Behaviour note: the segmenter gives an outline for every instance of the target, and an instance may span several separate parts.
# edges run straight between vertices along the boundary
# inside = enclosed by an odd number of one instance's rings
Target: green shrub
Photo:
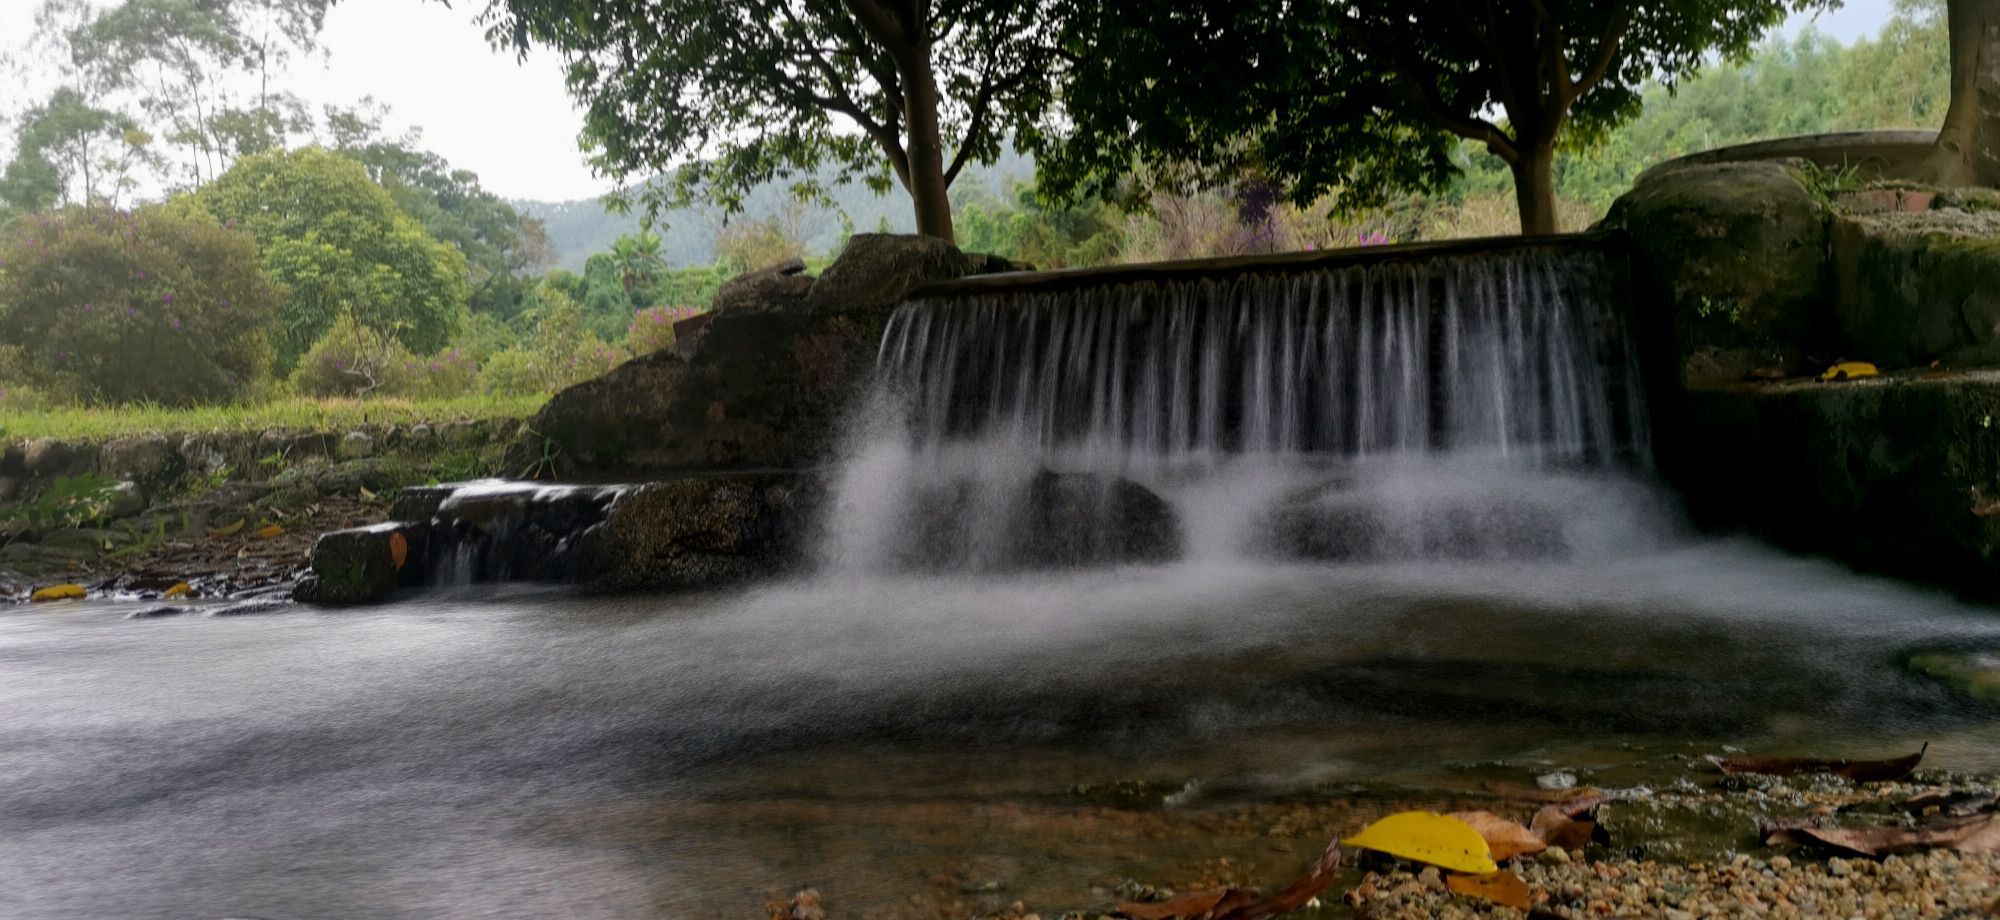
[[[225,402],[241,396],[270,367],[269,335],[282,291],[262,272],[253,239],[201,215],[146,208],[133,212],[94,207],[67,209],[14,221],[0,240],[0,340],[17,346],[15,373],[54,394],[92,403],[152,402],[172,406]]]
[[[293,387],[300,393],[315,396],[403,395],[417,384],[419,362],[399,341],[363,325],[350,314],[342,314],[301,359],[292,376]]]
[[[438,241],[397,205],[392,195],[369,177],[363,165],[320,148],[260,153],[240,159],[227,173],[174,204],[182,210],[201,210],[247,230],[256,238],[267,272],[290,289],[274,339],[280,367],[288,368],[328,331],[341,314],[350,312],[370,328],[387,331],[413,353],[428,354],[446,346],[466,313],[470,292],[466,259],[456,247]]]
[[[524,349],[514,348],[493,354],[482,364],[478,377],[479,388],[482,392],[493,395],[524,395],[546,391],[542,384],[541,363],[537,355]]]
[[[429,358],[419,361],[414,374],[415,382],[414,395],[435,398],[448,398],[460,396],[470,392],[478,385],[480,366],[469,354],[458,348],[448,348]]]

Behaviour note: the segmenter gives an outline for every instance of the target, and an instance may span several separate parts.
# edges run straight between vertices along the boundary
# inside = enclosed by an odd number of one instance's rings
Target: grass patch
[[[141,405],[99,408],[61,408],[33,411],[0,410],[0,441],[17,441],[45,437],[89,440],[141,433],[196,433],[267,430],[274,427],[329,432],[366,424],[409,424],[529,417],[547,401],[548,394],[505,396],[479,394],[450,398],[414,400],[391,398],[357,399],[292,397],[256,404],[175,409]]]

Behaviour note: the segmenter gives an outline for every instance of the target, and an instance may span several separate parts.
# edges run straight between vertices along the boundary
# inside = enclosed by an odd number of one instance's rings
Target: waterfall
[[[899,307],[884,334],[873,395],[839,478],[828,561],[836,567],[1004,568],[1051,562],[1081,564],[1167,556],[1270,555],[1339,558],[1537,555],[1569,551],[1560,514],[1534,498],[1550,472],[1607,470],[1642,462],[1646,453],[1637,379],[1616,297],[1617,272],[1601,252],[1533,250],[1244,273],[1228,278],[1162,278],[1061,290],[1029,288],[917,300]]]

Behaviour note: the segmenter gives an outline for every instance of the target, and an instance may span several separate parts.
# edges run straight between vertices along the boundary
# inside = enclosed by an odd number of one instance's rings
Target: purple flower
[[[125,312],[128,317],[136,316],[136,309],[132,307],[128,306]]]
[[[92,312],[93,307],[90,303],[84,303],[81,308],[83,312],[87,313]]]
[[[173,297],[172,293],[162,294],[162,302],[169,304],[173,302]]]
[[[180,318],[172,318],[170,321],[170,327],[177,331],[182,328],[182,324]]]

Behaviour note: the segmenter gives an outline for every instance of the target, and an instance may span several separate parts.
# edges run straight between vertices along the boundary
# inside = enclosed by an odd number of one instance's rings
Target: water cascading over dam
[[[901,306],[885,331],[874,394],[839,480],[827,562],[837,569],[975,569],[1249,556],[1325,559],[1479,558],[1570,555],[1585,541],[1571,512],[1597,474],[1645,463],[1640,389],[1622,315],[1618,263],[1594,246],[1523,246],[1499,251],[1383,253],[1380,261],[1352,264],[1279,263],[1222,277],[1167,272],[1094,284],[1057,275],[1045,287],[974,281]]]

